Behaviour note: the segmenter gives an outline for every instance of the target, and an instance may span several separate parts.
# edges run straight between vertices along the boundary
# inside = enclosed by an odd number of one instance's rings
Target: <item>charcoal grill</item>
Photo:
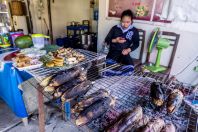
[[[104,67],[105,56],[91,52],[83,50],[77,50],[82,53],[86,56],[87,60],[75,66],[81,65],[82,66],[88,67],[91,69],[87,77],[91,80],[95,80],[93,87],[87,94],[88,95],[96,91],[101,88],[107,89],[112,96],[116,98],[116,106],[108,110],[108,112],[99,118],[93,121],[85,126],[89,129],[93,131],[104,130],[104,128],[111,124],[114,119],[122,112],[133,108],[138,105],[143,106],[144,114],[147,113],[151,117],[157,117],[159,116],[164,119],[166,123],[172,121],[176,126],[179,131],[188,131],[192,132],[197,131],[197,114],[187,105],[184,102],[176,114],[171,115],[167,115],[165,109],[159,112],[153,111],[149,104],[149,92],[150,84],[155,81],[162,82],[166,87],[166,93],[175,88],[179,88],[186,92],[184,93],[187,95],[191,94],[193,87],[189,86],[185,86],[181,83],[172,81],[169,80],[165,81],[162,76],[159,76],[152,73],[144,73],[140,71],[134,71],[133,75],[127,76],[117,76],[109,77],[98,79],[98,74],[108,69],[112,69],[119,68],[122,64],[115,64],[108,67]],[[39,82],[45,77],[49,75],[57,72],[61,70],[70,69],[67,67],[63,68],[51,69],[42,67],[36,69],[28,70],[29,73],[34,76],[37,81]],[[42,99],[43,95],[49,99],[51,99],[51,93],[43,93],[43,88],[34,83],[30,81],[30,84],[37,88],[39,95],[39,107],[40,125],[41,131],[44,130],[43,108]],[[84,127],[78,127],[79,131],[83,131]],[[195,95],[194,99],[198,100],[198,95]],[[93,63],[95,67],[93,68],[90,67]],[[98,62],[99,59],[99,63],[96,64],[96,60]],[[97,74],[95,71],[97,67]],[[59,107],[63,112],[63,110]],[[180,126],[181,128],[177,127]]]
[[[88,95],[96,91],[101,88],[107,89],[113,97],[115,97],[117,100],[115,108],[110,109],[107,113],[100,118],[99,118],[88,125],[90,128],[96,131],[98,130],[102,130],[110,125],[113,121],[121,112],[129,110],[133,108],[138,105],[141,105],[143,108],[144,114],[149,116],[153,118],[158,117],[160,117],[165,120],[166,123],[172,122],[176,126],[178,131],[188,131],[196,132],[197,130],[197,114],[189,107],[184,103],[182,105],[179,109],[178,111],[171,115],[167,115],[166,109],[164,108],[163,110],[157,111],[153,109],[149,102],[150,102],[149,95],[150,84],[155,81],[159,81],[163,83],[166,87],[166,90],[167,96],[170,91],[171,90],[177,88],[181,89],[185,94],[186,95],[188,95],[192,93],[193,87],[189,86],[184,86],[184,84],[174,82],[168,85],[168,86],[164,84],[167,82],[162,82],[162,78],[151,73],[143,73],[139,71],[135,71],[133,75],[129,76],[119,77],[119,76],[103,78],[95,81],[95,83],[93,87],[87,94]],[[197,94],[194,98],[194,99],[198,99],[198,98]]]
[[[43,88],[38,84],[42,81],[42,79],[52,74],[72,68],[80,66],[84,67],[84,68],[90,72],[95,74],[90,75],[90,79],[91,78],[97,77],[95,71],[95,69],[93,72],[89,70],[92,69],[94,68],[91,67],[97,67],[98,71],[104,66],[104,62],[106,58],[106,55],[85,50],[81,49],[74,49],[77,51],[83,54],[83,56],[84,54],[86,59],[82,62],[79,63],[75,65],[70,66],[66,66],[59,68],[50,68],[42,67],[29,70],[24,70],[33,76],[35,80],[32,79],[28,80],[28,83],[38,90],[38,101],[39,119],[39,130],[40,132],[44,132],[44,126],[45,128],[44,119],[44,108],[43,106],[44,100],[43,96],[45,96],[47,100],[51,100],[52,98],[50,97],[52,97],[50,93],[43,92]],[[35,82],[36,79],[36,84]]]

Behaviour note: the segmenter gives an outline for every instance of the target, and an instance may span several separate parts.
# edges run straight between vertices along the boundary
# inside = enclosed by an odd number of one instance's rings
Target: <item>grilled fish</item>
[[[161,118],[156,118],[158,119],[154,119],[147,124],[142,131],[143,132],[160,132],[165,125],[164,119],[163,121]]]
[[[176,130],[175,126],[171,123],[169,124],[168,124],[163,128],[161,132],[176,132]]]
[[[74,111],[78,113],[83,110],[87,107],[89,106],[98,100],[109,96],[108,90],[107,92],[105,89],[100,89],[94,93],[91,94],[81,101],[76,104],[74,108]]]
[[[155,82],[154,81],[151,85],[150,90],[150,96],[152,100],[153,104],[159,107],[163,105],[165,99],[164,92],[162,87],[163,87],[161,83]]]
[[[178,89],[174,89],[170,94],[168,97],[167,104],[167,112],[170,113],[174,113],[180,106],[183,100],[184,96],[182,92]]]
[[[111,127],[108,131],[109,132],[122,132],[127,131],[129,126],[131,126],[131,127],[135,125],[135,123],[141,119],[143,115],[142,107],[140,106],[139,106],[135,108],[134,109],[127,113],[127,115],[122,118]]]
[[[85,81],[83,82],[72,88],[71,88],[64,93],[61,97],[61,101],[63,102],[68,99],[73,98],[75,98],[84,94],[89,90],[90,90],[90,89],[92,85],[91,81]]]
[[[106,97],[102,99],[97,101],[93,104],[81,112],[79,116],[76,121],[76,125],[80,126],[92,121],[93,120],[97,118],[106,112],[109,108],[114,106],[115,104],[115,99],[111,97]]]
[[[66,71],[59,74],[54,78],[52,79],[49,85],[52,86],[57,87],[71,80],[80,75],[81,71],[82,70],[78,68],[76,69],[71,69]]]
[[[57,98],[61,97],[63,93],[67,91],[68,89],[72,88],[80,83],[81,83],[86,80],[86,77],[84,76],[79,76],[79,77],[68,82],[67,82],[58,88],[56,90],[54,94],[54,97]]]

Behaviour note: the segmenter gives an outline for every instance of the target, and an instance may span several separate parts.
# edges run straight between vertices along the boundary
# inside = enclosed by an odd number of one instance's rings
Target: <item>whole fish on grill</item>
[[[140,119],[134,126],[133,124],[128,127],[126,127],[128,128],[124,131],[127,132],[140,131],[138,129],[141,127],[145,126],[149,121],[150,120],[148,116],[146,115],[144,115],[142,119]]]
[[[76,68],[74,69],[70,69],[66,71],[62,72],[52,79],[49,85],[50,86],[58,87],[59,86],[69,81],[70,81],[76,77],[79,76],[82,70],[80,68]]]
[[[86,97],[84,97],[86,98],[76,104],[74,108],[74,112],[77,112],[78,113],[83,110],[87,107],[94,103],[95,102],[101,99],[109,96],[108,90],[107,92],[105,89],[99,89],[99,90],[93,93]]]
[[[143,129],[141,132],[160,132],[165,125],[164,119],[163,121],[161,118],[156,118],[158,119],[154,119],[149,122],[148,123]]]
[[[170,94],[168,97],[167,102],[167,112],[169,113],[173,113],[179,108],[182,103],[184,96],[182,92],[178,89],[174,89]]]
[[[162,106],[164,102],[165,99],[163,87],[161,83],[157,82],[153,82],[151,85],[150,90],[150,96],[153,104],[157,106],[158,107]]]
[[[64,92],[65,92],[69,89],[74,87],[80,83],[81,83],[86,80],[86,76],[82,75],[81,75],[77,78],[75,78],[68,82],[67,82],[56,89],[54,95],[55,98],[58,98],[62,96]]]
[[[97,101],[87,108],[81,112],[79,116],[76,121],[76,125],[80,126],[92,121],[93,120],[99,117],[105,113],[110,107],[114,107],[115,103],[115,99],[112,97],[106,97]]]
[[[176,132],[176,130],[175,126],[171,123],[169,124],[168,124],[163,128],[161,132]]]
[[[143,113],[142,108],[141,106],[137,106],[137,107],[130,111],[111,127],[110,126],[109,130],[106,131],[111,132],[123,132],[129,129],[128,128],[128,127],[133,125],[133,126],[143,117]]]
[[[91,81],[85,81],[81,83],[74,87],[67,90],[61,97],[61,101],[63,102],[68,99],[72,98],[76,98],[76,97],[84,95],[86,92],[87,94],[88,89],[89,91],[92,85]]]

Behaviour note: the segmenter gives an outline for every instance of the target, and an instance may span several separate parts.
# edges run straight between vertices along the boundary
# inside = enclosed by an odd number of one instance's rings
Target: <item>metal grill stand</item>
[[[38,85],[35,86],[36,85],[32,82],[30,82],[31,84],[36,87],[38,96],[38,102],[39,120],[39,132],[44,132],[45,130],[45,121],[44,104],[44,96],[45,96],[50,100],[51,97],[50,94],[44,94],[43,89],[43,87],[39,85],[39,81],[40,83],[42,79],[50,75],[58,72],[61,71],[65,70],[79,66],[82,66],[88,69],[89,69],[89,73],[90,71],[92,74],[92,70],[91,72],[90,69],[96,69],[93,67],[97,67],[99,71],[99,69],[103,68],[105,59],[105,55],[92,52],[80,49],[77,50],[77,51],[85,55],[86,60],[76,65],[74,65],[69,67],[55,68],[51,68],[53,69],[43,67],[29,70],[27,70],[25,71],[29,73],[37,80],[38,84]],[[92,75],[89,76],[90,80],[92,78],[93,80],[94,76]],[[97,73],[94,74],[97,75]]]
[[[139,71],[136,71],[130,76],[119,77],[119,76],[103,78],[95,81],[95,83],[93,87],[87,94],[88,95],[102,88],[108,90],[114,98],[115,96],[117,100],[115,108],[109,110],[103,117],[99,118],[88,125],[92,129],[103,130],[106,126],[116,118],[116,116],[120,114],[121,112],[129,110],[133,108],[138,105],[141,105],[145,114],[153,118],[156,117],[160,117],[165,120],[166,123],[173,122],[176,126],[178,131],[197,131],[197,113],[196,115],[190,107],[189,107],[183,102],[181,107],[180,107],[178,111],[171,115],[167,115],[166,108],[164,108],[160,111],[154,110],[150,105],[150,100],[149,96],[150,92],[150,87],[151,83],[155,81],[159,81],[163,83],[166,89],[165,88],[166,97],[168,96],[171,90],[176,89],[180,89],[185,94],[183,95],[188,95],[192,94],[193,88],[193,87],[185,85],[181,83],[177,82],[167,83],[172,81],[168,80],[163,82],[163,78],[152,73],[143,73]],[[194,98],[194,101],[197,97],[198,99],[198,95],[197,94]],[[165,84],[169,84],[170,85],[165,85]]]

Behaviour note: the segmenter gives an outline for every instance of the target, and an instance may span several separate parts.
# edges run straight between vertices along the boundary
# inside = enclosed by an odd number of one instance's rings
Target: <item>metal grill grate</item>
[[[179,131],[197,131],[197,114],[188,106],[184,103],[176,113],[171,116],[166,114],[165,110],[158,112],[154,111],[149,105],[149,94],[150,84],[155,81],[159,81],[167,85],[168,83],[166,92],[168,94],[170,90],[176,88],[180,88],[184,90],[185,96],[191,94],[193,88],[189,86],[185,86],[181,83],[170,83],[164,81],[162,76],[158,76],[152,73],[144,73],[140,71],[136,71],[130,76],[118,76],[110,77],[99,79],[95,81],[93,87],[87,94],[88,95],[92,93],[101,88],[107,89],[111,94],[112,96],[116,97],[117,100],[115,108],[111,109],[105,114],[101,117],[93,121],[86,126],[93,131],[103,130],[107,126],[112,123],[113,120],[124,110],[128,110],[139,104],[143,107],[144,113],[149,113],[147,114],[151,117],[161,116],[166,122],[174,121],[173,122],[177,127]],[[42,67],[35,69],[27,71],[36,78],[37,81],[41,81],[45,77],[53,73],[63,70],[69,69],[69,67],[62,68],[52,69]],[[80,66],[89,64],[96,60],[104,59],[106,58],[102,55],[83,50],[77,50],[85,55],[87,60],[75,66],[81,65]],[[102,72],[108,69],[114,69],[112,68],[119,69],[122,64],[115,64],[108,67],[103,68],[103,64],[101,63],[96,65],[96,67],[100,66],[103,69],[97,69],[98,73]],[[88,77],[90,79],[98,77],[98,74],[93,73],[96,69],[92,68]],[[52,96],[48,93],[43,93],[48,99]],[[196,95],[193,100],[198,99],[198,95]],[[29,82],[34,86],[37,87],[33,82]],[[81,130],[82,130],[82,127],[77,127]]]
[[[119,76],[103,78],[103,79],[96,80],[94,85],[93,88],[86,94],[88,95],[96,91],[101,88],[107,89],[111,94],[111,95],[117,99],[116,105],[114,109],[110,109],[107,113],[100,118],[97,119],[88,125],[91,129],[96,131],[101,130],[102,130],[109,125],[110,125],[113,120],[114,119],[123,111],[129,110],[130,109],[138,105],[142,105],[145,114],[151,117],[160,117],[164,119],[166,123],[171,122],[173,122],[177,128],[178,131],[197,131],[197,114],[195,114],[184,102],[182,105],[177,112],[176,112],[172,115],[167,115],[166,110],[164,107],[162,111],[154,111],[149,102],[149,96],[150,84],[154,81],[159,80],[157,81],[162,81],[161,78],[151,73],[143,73],[139,71],[135,71],[133,75],[129,76],[119,77]],[[175,88],[179,88],[187,95],[191,94],[193,88],[189,86],[185,86],[181,83],[177,84],[172,83],[174,84],[166,88],[166,94],[170,93],[170,90]],[[167,82],[162,82],[165,83]]]
[[[95,73],[100,71],[98,70],[101,68],[102,68],[105,62],[104,62],[106,58],[106,55],[89,51],[81,49],[74,49],[76,50],[84,55],[85,55],[86,60],[82,62],[72,66],[66,67],[56,68],[52,68],[42,67],[29,70],[24,70],[33,76],[35,80],[30,79],[30,80],[27,81],[31,84],[29,85],[31,85],[44,95],[48,101],[52,99],[52,93],[44,92],[43,89],[38,89],[38,82],[39,83],[46,77],[56,73],[60,71],[66,70],[75,67],[80,66],[85,68],[89,71],[88,78],[90,78],[90,80],[96,78],[98,78],[98,74]],[[93,66],[98,68],[97,70],[92,68]],[[61,110],[62,108],[58,106]],[[35,83],[36,81],[37,83]]]
[[[39,82],[44,78],[54,73],[57,73],[59,71],[65,70],[78,66],[83,66],[88,67],[86,66],[90,67],[94,61],[102,60],[106,60],[105,59],[106,56],[102,54],[98,53],[96,53],[89,51],[81,49],[77,49],[75,50],[83,54],[84,55],[85,55],[86,60],[82,62],[75,65],[66,66],[58,68],[50,68],[42,67],[29,70],[26,71],[29,73]]]

